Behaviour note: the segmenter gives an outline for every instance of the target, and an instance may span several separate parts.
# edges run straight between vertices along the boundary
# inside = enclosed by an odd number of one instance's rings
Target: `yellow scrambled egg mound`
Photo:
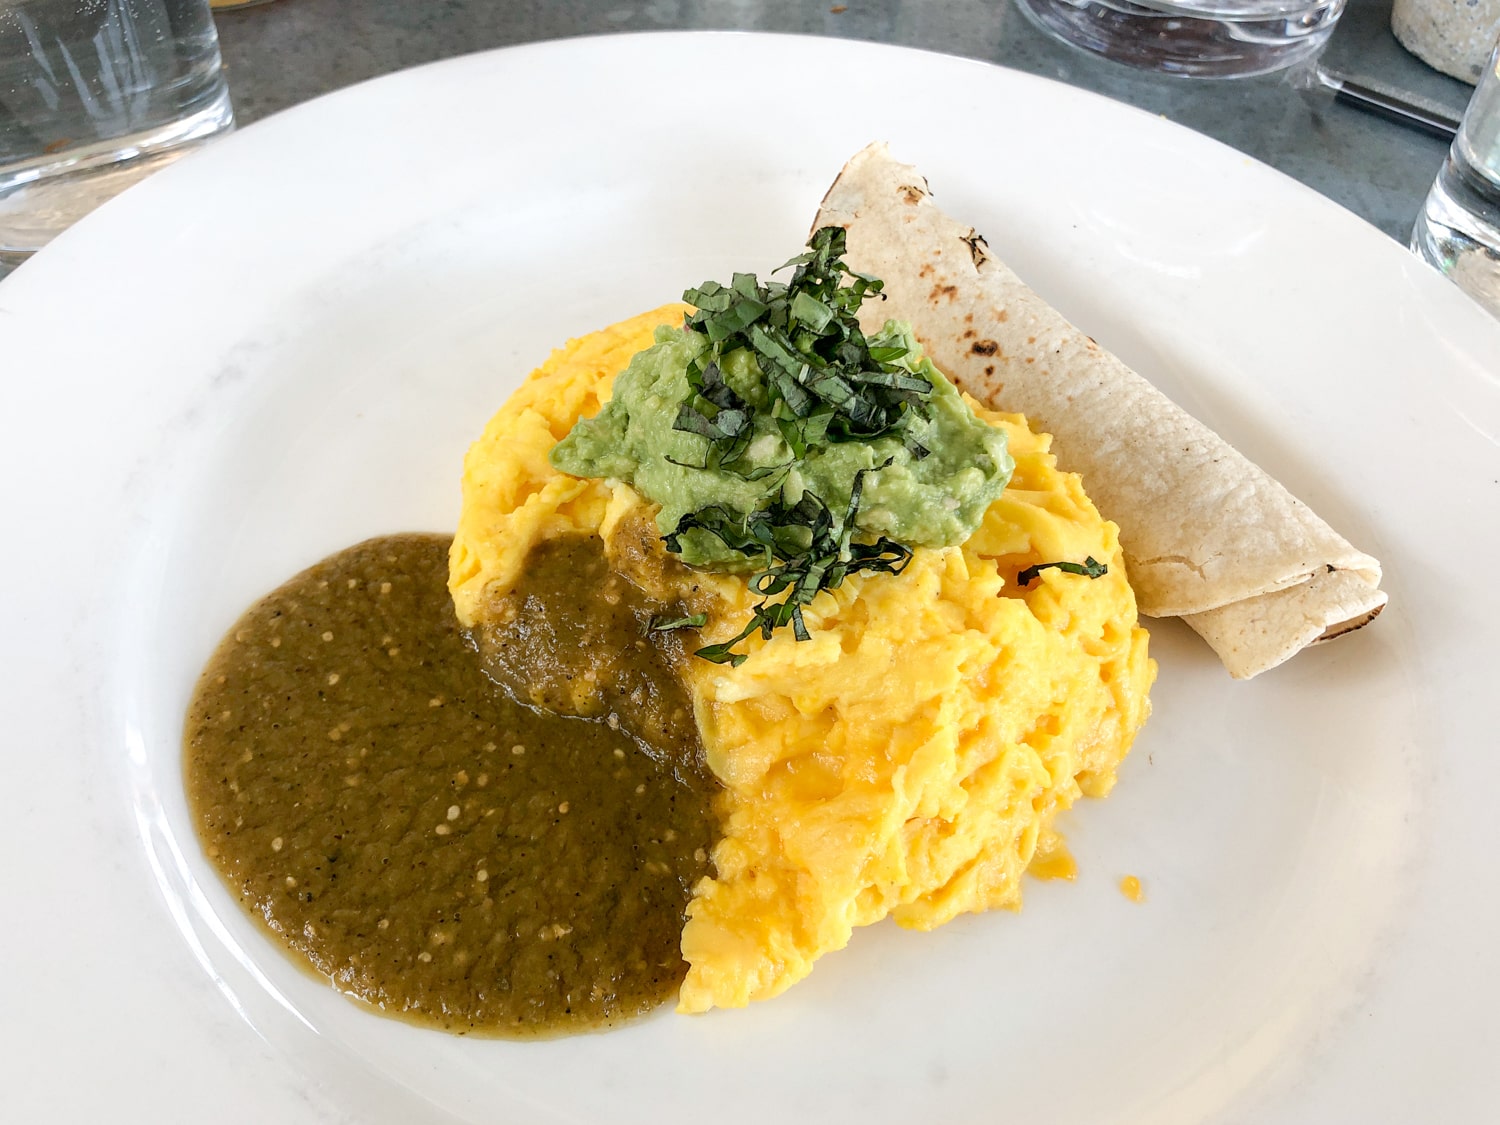
[[[723,835],[713,854],[716,874],[696,887],[681,945],[690,970],[680,993],[680,1010],[694,1012],[771,997],[806,975],[818,956],[846,945],[853,928],[892,915],[901,926],[928,930],[964,912],[1020,907],[1022,873],[1057,860],[1054,818],[1080,795],[1103,796],[1149,709],[1148,691],[1155,674],[1112,523],[1100,518],[1075,475],[1057,472],[1046,435],[1031,433],[1022,417],[977,409],[981,417],[1006,429],[1016,466],[1010,485],[962,547],[917,550],[903,575],[856,575],[804,611],[812,639],[798,643],[788,631],[744,642],[751,656],[738,669],[689,659],[686,672],[710,765],[724,787],[716,807]],[[450,584],[460,620],[472,625],[489,595],[511,588],[533,543],[554,535],[596,531],[623,558],[616,530],[641,517],[645,502],[625,485],[567,477],[549,466],[548,449],[608,399],[614,375],[651,342],[657,325],[680,324],[684,306],[673,304],[572,342],[552,355],[498,412],[465,460],[463,513],[452,551]],[[732,637],[758,602],[741,577],[694,574],[695,592],[653,590],[710,611],[705,644]],[[1049,569],[1021,588],[1016,573],[1033,564],[1089,557],[1109,564],[1097,580]],[[642,580],[671,581],[668,568]]]

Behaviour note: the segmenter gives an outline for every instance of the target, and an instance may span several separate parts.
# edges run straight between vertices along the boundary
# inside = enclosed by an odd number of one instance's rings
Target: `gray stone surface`
[[[1277,75],[1235,80],[1194,80],[1144,73],[1053,41],[1006,0],[698,0],[275,0],[266,4],[215,14],[237,118],[242,125],[323,94],[393,71],[480,50],[572,36],[679,29],[772,31],[892,43],[974,58],[1067,82],[1167,117],[1256,157],[1331,198],[1403,244],[1444,156],[1448,142],[1334,102],[1314,75],[1315,60]],[[1341,74],[1429,105],[1462,106],[1468,88],[1407,55],[1389,31],[1391,0],[1351,0],[1324,57]],[[0,280],[11,269],[0,261]]]
[[[479,50],[551,38],[663,29],[744,29],[807,34],[895,43],[980,59],[1067,82],[1155,112],[1229,144],[1312,186],[1403,243],[1446,151],[1446,142],[1333,102],[1314,80],[1310,64],[1273,77],[1217,81],[1191,80],[1141,73],[1055,42],[1039,30],[1008,0],[847,0],[847,7],[808,0],[427,0],[277,0],[271,4],[219,13],[220,36],[238,119],[245,124],[323,93],[395,70]],[[1372,23],[1387,26],[1390,0],[1350,0],[1367,37]]]
[[[1444,111],[1454,116],[1461,115],[1474,91],[1473,84],[1459,81],[1434,69],[1406,50],[1392,31],[1392,2],[1387,1],[1352,4],[1340,19],[1335,34],[1320,59],[1322,69],[1372,88],[1398,95],[1419,106]]]

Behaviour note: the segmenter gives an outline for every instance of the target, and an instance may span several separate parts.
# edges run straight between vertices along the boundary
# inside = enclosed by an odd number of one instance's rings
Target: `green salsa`
[[[196,827],[208,857],[245,908],[302,963],[383,1012],[454,1032],[516,1037],[556,1034],[616,1023],[673,998],[686,970],[679,939],[692,886],[711,869],[713,791],[692,723],[680,721],[681,690],[652,646],[622,643],[637,616],[654,612],[628,584],[609,575],[598,538],[576,537],[534,550],[514,599],[527,615],[524,631],[498,629],[486,640],[491,670],[507,665],[508,687],[523,688],[513,655],[523,654],[547,702],[559,710],[595,712],[557,696],[556,684],[595,674],[608,707],[592,722],[517,702],[485,674],[446,593],[448,537],[403,534],[360,543],[301,573],[249,609],[227,635],[199,681],[185,724],[185,783]],[[595,628],[610,640],[591,653],[550,641]],[[610,701],[620,686],[655,703],[628,710]],[[615,604],[595,596],[607,587]]]

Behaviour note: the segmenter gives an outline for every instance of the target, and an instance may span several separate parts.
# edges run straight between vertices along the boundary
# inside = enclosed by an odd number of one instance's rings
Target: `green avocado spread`
[[[684,516],[716,505],[741,514],[763,506],[773,492],[794,504],[808,489],[836,513],[847,511],[856,471],[867,470],[854,523],[856,538],[887,537],[908,546],[940,547],[964,542],[1002,491],[1013,467],[1003,431],[979,419],[948,380],[920,353],[906,325],[891,321],[870,343],[899,345],[906,351],[900,366],[931,384],[927,416],[912,418],[908,435],[887,434],[868,441],[830,442],[797,457],[766,406],[767,390],[760,366],[750,348],[727,353],[720,364],[725,382],[751,406],[748,446],[731,471],[711,464],[711,439],[673,427],[680,403],[689,397],[688,365],[709,351],[708,336],[690,329],[659,328],[654,346],[638,354],[615,380],[612,399],[597,416],[580,421],[551,454],[552,465],[572,476],[618,478],[661,507],[657,528],[670,535]],[[681,536],[683,562],[714,569],[751,570],[759,564],[705,529],[693,527]],[[929,452],[919,460],[907,449],[906,435]]]
[[[736,273],[728,286],[711,281],[683,295],[696,309],[679,329],[664,328],[614,381],[611,401],[593,418],[581,420],[550,454],[553,466],[574,476],[621,479],[660,507],[657,519],[666,549],[693,566],[752,573],[750,587],[765,598],[739,637],[696,651],[708,659],[736,664],[746,657],[733,647],[758,629],[767,640],[775,629],[790,625],[799,641],[808,637],[800,608],[856,572],[901,573],[915,549],[963,543],[1004,488],[1013,468],[1003,430],[983,422],[921,351],[909,327],[893,320],[867,338],[858,323],[860,305],[881,292],[880,280],[849,270],[842,261],[846,232],[833,226],[816,231],[805,252],[787,263],[791,280],[761,282],[752,274]]]

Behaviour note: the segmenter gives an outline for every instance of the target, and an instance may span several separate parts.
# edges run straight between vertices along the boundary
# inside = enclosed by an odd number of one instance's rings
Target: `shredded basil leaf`
[[[1055,568],[1067,573],[1074,574],[1096,579],[1107,573],[1107,565],[1097,561],[1092,556],[1088,556],[1083,564],[1065,561],[1041,563],[1021,570],[1017,575],[1017,583],[1021,586],[1027,586],[1038,577],[1044,569]]]
[[[685,628],[700,628],[707,624],[707,613],[697,613],[691,615],[670,619],[661,617],[653,618],[649,625],[650,631],[656,632],[669,631]]]
[[[688,365],[689,396],[679,404],[674,428],[706,439],[705,465],[753,480],[794,467],[736,469],[750,441],[752,408],[724,379],[723,365],[728,354],[744,348],[754,356],[764,380],[767,412],[796,460],[835,442],[868,441],[895,434],[915,460],[930,453],[910,430],[913,419],[926,419],[933,384],[908,366],[908,347],[884,342],[872,348],[858,325],[858,311],[865,300],[882,295],[883,282],[845,266],[846,231],[828,226],[815,232],[806,251],[781,266],[792,271],[789,281],[759,281],[754,274],[735,273],[729,286],[711,280],[683,295],[697,310],[685,318],[684,328],[706,335],[710,347]],[[853,540],[866,474],[887,467],[890,462],[855,474],[846,511],[835,514],[821,497],[806,491],[790,504],[779,487],[747,514],[716,504],[685,514],[663,541],[668,550],[681,555],[684,535],[694,532],[716,536],[729,550],[759,562],[749,587],[764,599],[735,638],[696,650],[703,659],[737,666],[746,658],[735,647],[758,631],[765,640],[788,625],[799,642],[810,638],[802,610],[821,592],[838,588],[849,575],[863,572],[901,574],[912,558],[910,547],[885,537],[866,544]]]
[[[711,280],[683,295],[697,310],[685,318],[685,327],[705,334],[711,344],[707,354],[689,364],[688,378],[692,391],[680,408],[673,428],[703,436],[718,453],[709,463],[729,469],[735,458],[724,456],[725,449],[748,425],[748,407],[723,380],[720,365],[727,354],[743,347],[755,356],[766,382],[768,408],[797,458],[829,442],[866,441],[906,430],[913,418],[925,418],[932,388],[927,379],[901,366],[909,351],[904,345],[870,346],[856,319],[864,300],[881,294],[882,281],[847,269],[842,260],[847,238],[843,228],[825,227],[813,234],[808,251],[784,264],[793,271],[790,281],[760,283],[754,274],[736,273],[729,287]]]
[[[855,474],[848,510],[838,519],[818,496],[806,491],[794,505],[778,494],[765,506],[742,516],[718,505],[685,514],[664,541],[669,551],[681,553],[681,536],[696,528],[715,536],[731,550],[761,561],[761,568],[748,580],[751,590],[765,599],[754,609],[747,625],[729,641],[697,649],[695,655],[714,662],[737,666],[746,658],[734,647],[757,631],[768,640],[776,629],[791,625],[797,641],[810,639],[801,610],[821,592],[838,588],[849,575],[863,572],[901,574],[912,558],[911,548],[883,536],[873,543],[852,542],[855,520],[862,497],[864,475],[890,464],[889,460],[874,469],[864,469]],[[770,600],[783,592],[785,596],[779,603]]]

